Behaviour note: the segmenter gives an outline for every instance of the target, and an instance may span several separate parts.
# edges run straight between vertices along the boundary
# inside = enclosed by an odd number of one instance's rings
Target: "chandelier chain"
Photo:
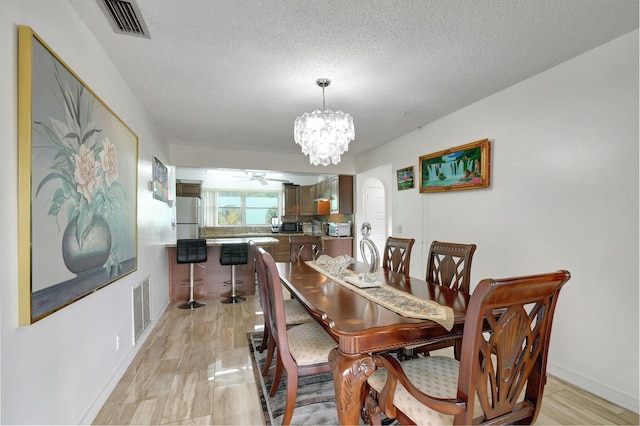
[[[326,87],[322,86],[323,100],[323,111],[327,110],[326,109],[325,104],[325,88]]]

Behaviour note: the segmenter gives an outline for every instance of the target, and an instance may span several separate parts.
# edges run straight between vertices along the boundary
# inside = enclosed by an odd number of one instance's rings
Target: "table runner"
[[[342,285],[376,303],[384,307],[405,317],[431,320],[441,325],[448,331],[452,329],[454,322],[453,308],[441,305],[434,301],[423,299],[411,294],[387,285],[368,288],[360,288],[348,282],[341,276],[332,274],[314,261],[306,261],[305,263],[330,279]],[[346,269],[345,276],[358,276],[353,270]]]

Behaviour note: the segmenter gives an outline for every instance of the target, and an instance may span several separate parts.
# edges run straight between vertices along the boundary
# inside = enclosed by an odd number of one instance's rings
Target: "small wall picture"
[[[397,182],[398,190],[402,190],[409,189],[414,187],[414,166],[410,166],[397,170]]]
[[[153,194],[154,198],[160,200],[164,202],[168,202],[168,170],[166,166],[155,157],[154,156],[153,163],[153,183],[154,181],[153,189],[154,193]]]
[[[487,188],[490,184],[490,143],[488,139],[478,141],[419,157],[420,175],[420,192],[424,193]]]

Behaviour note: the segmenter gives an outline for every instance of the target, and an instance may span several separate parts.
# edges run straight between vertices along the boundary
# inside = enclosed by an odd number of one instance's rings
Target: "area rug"
[[[338,425],[335,401],[335,393],[332,375],[328,373],[302,377],[298,381],[298,394],[296,400],[296,407],[290,425]],[[252,351],[253,368],[263,409],[265,425],[281,425],[286,401],[286,374],[284,374],[275,397],[269,396],[275,370],[275,356],[267,377],[262,377],[261,372],[264,366],[267,352],[259,353],[258,349],[262,340],[262,333],[248,334],[250,351]]]

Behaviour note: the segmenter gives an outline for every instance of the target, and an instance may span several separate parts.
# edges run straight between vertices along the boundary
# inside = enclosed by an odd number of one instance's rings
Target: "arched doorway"
[[[370,177],[365,181],[364,190],[364,222],[370,223],[371,227],[371,235],[369,237],[376,246],[381,256],[386,242],[387,234],[387,222],[388,224],[386,209],[386,193],[384,185],[378,178]]]

